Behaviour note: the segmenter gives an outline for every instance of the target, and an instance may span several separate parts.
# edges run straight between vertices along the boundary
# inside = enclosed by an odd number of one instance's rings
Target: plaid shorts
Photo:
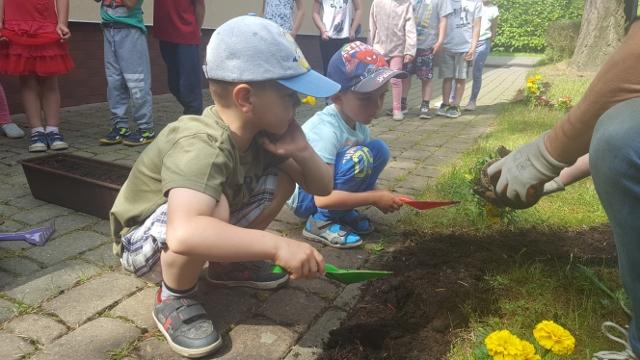
[[[127,234],[122,237],[123,253],[120,261],[124,270],[134,273],[138,276],[144,277],[153,282],[158,282],[162,279],[159,265],[160,255],[166,245],[167,204],[165,203],[156,209],[140,226],[136,227]],[[230,223],[240,227],[245,227],[258,217],[264,210],[272,204],[277,184],[278,174],[277,170],[268,169],[258,182],[255,191],[241,207],[233,210],[230,215]]]
[[[433,64],[434,60],[433,47],[428,49],[417,49],[415,58],[412,62],[404,65],[404,70],[411,75],[415,73],[419,80],[431,80],[433,77]]]

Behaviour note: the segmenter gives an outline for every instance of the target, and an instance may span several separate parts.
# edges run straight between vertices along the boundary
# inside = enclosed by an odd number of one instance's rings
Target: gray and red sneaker
[[[218,333],[214,327],[212,321],[208,318],[205,310],[200,303],[190,297],[169,297],[163,301],[161,298],[161,289],[159,289],[156,295],[156,302],[152,315],[159,329],[165,337],[170,346],[176,353],[189,358],[198,358],[212,353],[219,349],[222,344],[222,338]]]
[[[216,285],[231,287],[249,287],[257,289],[275,289],[283,285],[288,281],[289,277],[287,273],[276,273],[272,272],[273,264],[266,261],[255,261],[251,262],[242,262],[223,264],[210,262],[206,277],[209,282]]]

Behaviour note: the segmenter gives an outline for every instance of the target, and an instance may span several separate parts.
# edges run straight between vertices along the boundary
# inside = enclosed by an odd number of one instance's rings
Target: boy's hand
[[[284,157],[293,158],[309,150],[310,148],[303,131],[298,123],[294,120],[290,124],[285,133],[277,137],[269,136],[263,137],[260,141],[263,148],[277,155]]]
[[[385,214],[390,212],[394,212],[400,209],[403,205],[402,201],[388,190],[374,190],[374,196],[373,205]]]
[[[324,260],[321,254],[311,246],[305,243],[285,238],[280,238],[284,241],[279,242],[274,261],[278,265],[286,269],[289,273],[292,279],[297,279],[307,277],[311,277],[317,274],[324,274]]]
[[[321,39],[324,41],[328,41],[329,39],[329,35],[328,31],[324,30],[326,31],[322,31],[321,35]]]
[[[473,61],[473,60],[475,56],[475,47],[472,47],[464,56],[464,60],[469,61]]]
[[[407,64],[412,62],[414,58],[414,56],[410,55],[405,55],[404,58],[404,63]]]
[[[68,40],[71,36],[71,34],[67,26],[62,24],[58,24],[56,28],[56,30],[61,39],[61,42],[64,42]]]
[[[434,55],[438,54],[442,46],[442,43],[440,42],[436,42],[433,47],[433,49],[432,54]]]

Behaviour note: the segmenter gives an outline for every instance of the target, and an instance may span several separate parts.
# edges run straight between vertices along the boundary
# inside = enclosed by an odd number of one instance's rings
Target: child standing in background
[[[448,0],[412,0],[414,19],[416,24],[417,42],[417,49],[415,58],[412,63],[405,64],[405,69],[410,75],[415,74],[422,84],[422,101],[420,107],[420,118],[425,119],[430,119],[433,115],[430,109],[430,102],[432,95],[432,90],[433,68],[434,58],[440,51],[444,42],[447,24],[447,16],[453,11]],[[403,96],[401,100],[401,108],[403,113],[408,111],[407,98],[411,84],[411,75],[403,80],[402,86]]]
[[[404,64],[412,63],[415,55],[417,43],[416,26],[414,21],[412,3],[408,0],[374,0],[370,11],[370,37],[369,42],[373,48],[383,54],[389,63],[389,67],[393,70],[402,70]],[[398,121],[403,120],[404,116],[401,106],[402,88],[401,80],[393,78],[391,82],[393,104],[392,109],[392,119]]]
[[[263,0],[262,16],[265,18],[274,22],[290,33],[294,40],[301,27],[304,17],[304,6],[302,0]]]
[[[65,0],[38,1],[34,0],[0,0],[0,37],[7,40],[0,42],[0,74],[19,76],[22,99],[27,119],[31,128],[31,142],[29,148],[29,152],[43,152],[48,149],[57,150],[67,149],[68,145],[59,130],[60,97],[58,83],[58,76],[70,72],[74,65],[65,42],[72,36],[68,28],[69,1]]]
[[[489,54],[491,52],[492,44],[497,32],[497,24],[499,12],[498,7],[492,4],[492,1],[488,0],[484,0],[482,13],[480,34],[478,44],[476,47],[476,57],[473,68],[473,79],[471,95],[468,103],[465,107],[465,110],[472,111],[476,109],[476,103],[482,84],[482,77],[484,65]]]

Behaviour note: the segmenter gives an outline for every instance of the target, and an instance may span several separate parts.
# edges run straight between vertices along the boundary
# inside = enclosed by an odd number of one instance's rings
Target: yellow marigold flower
[[[558,355],[569,355],[574,351],[575,345],[575,339],[570,332],[552,321],[546,320],[536,325],[533,331],[533,335],[542,347],[549,350]]]
[[[316,98],[312,96],[305,96],[307,97],[303,98],[301,102],[304,104],[307,104],[311,106],[316,106],[317,102]]]
[[[522,350],[521,340],[517,337],[507,330],[498,330],[487,336],[484,341],[489,354],[493,357],[494,360],[522,360],[521,354]]]
[[[537,354],[535,349],[533,345],[527,341],[521,339],[520,346],[521,359],[524,360],[541,360],[541,357]]]
[[[536,81],[538,81],[542,80],[542,76],[538,74],[539,75],[535,75],[535,77],[534,77]]]

